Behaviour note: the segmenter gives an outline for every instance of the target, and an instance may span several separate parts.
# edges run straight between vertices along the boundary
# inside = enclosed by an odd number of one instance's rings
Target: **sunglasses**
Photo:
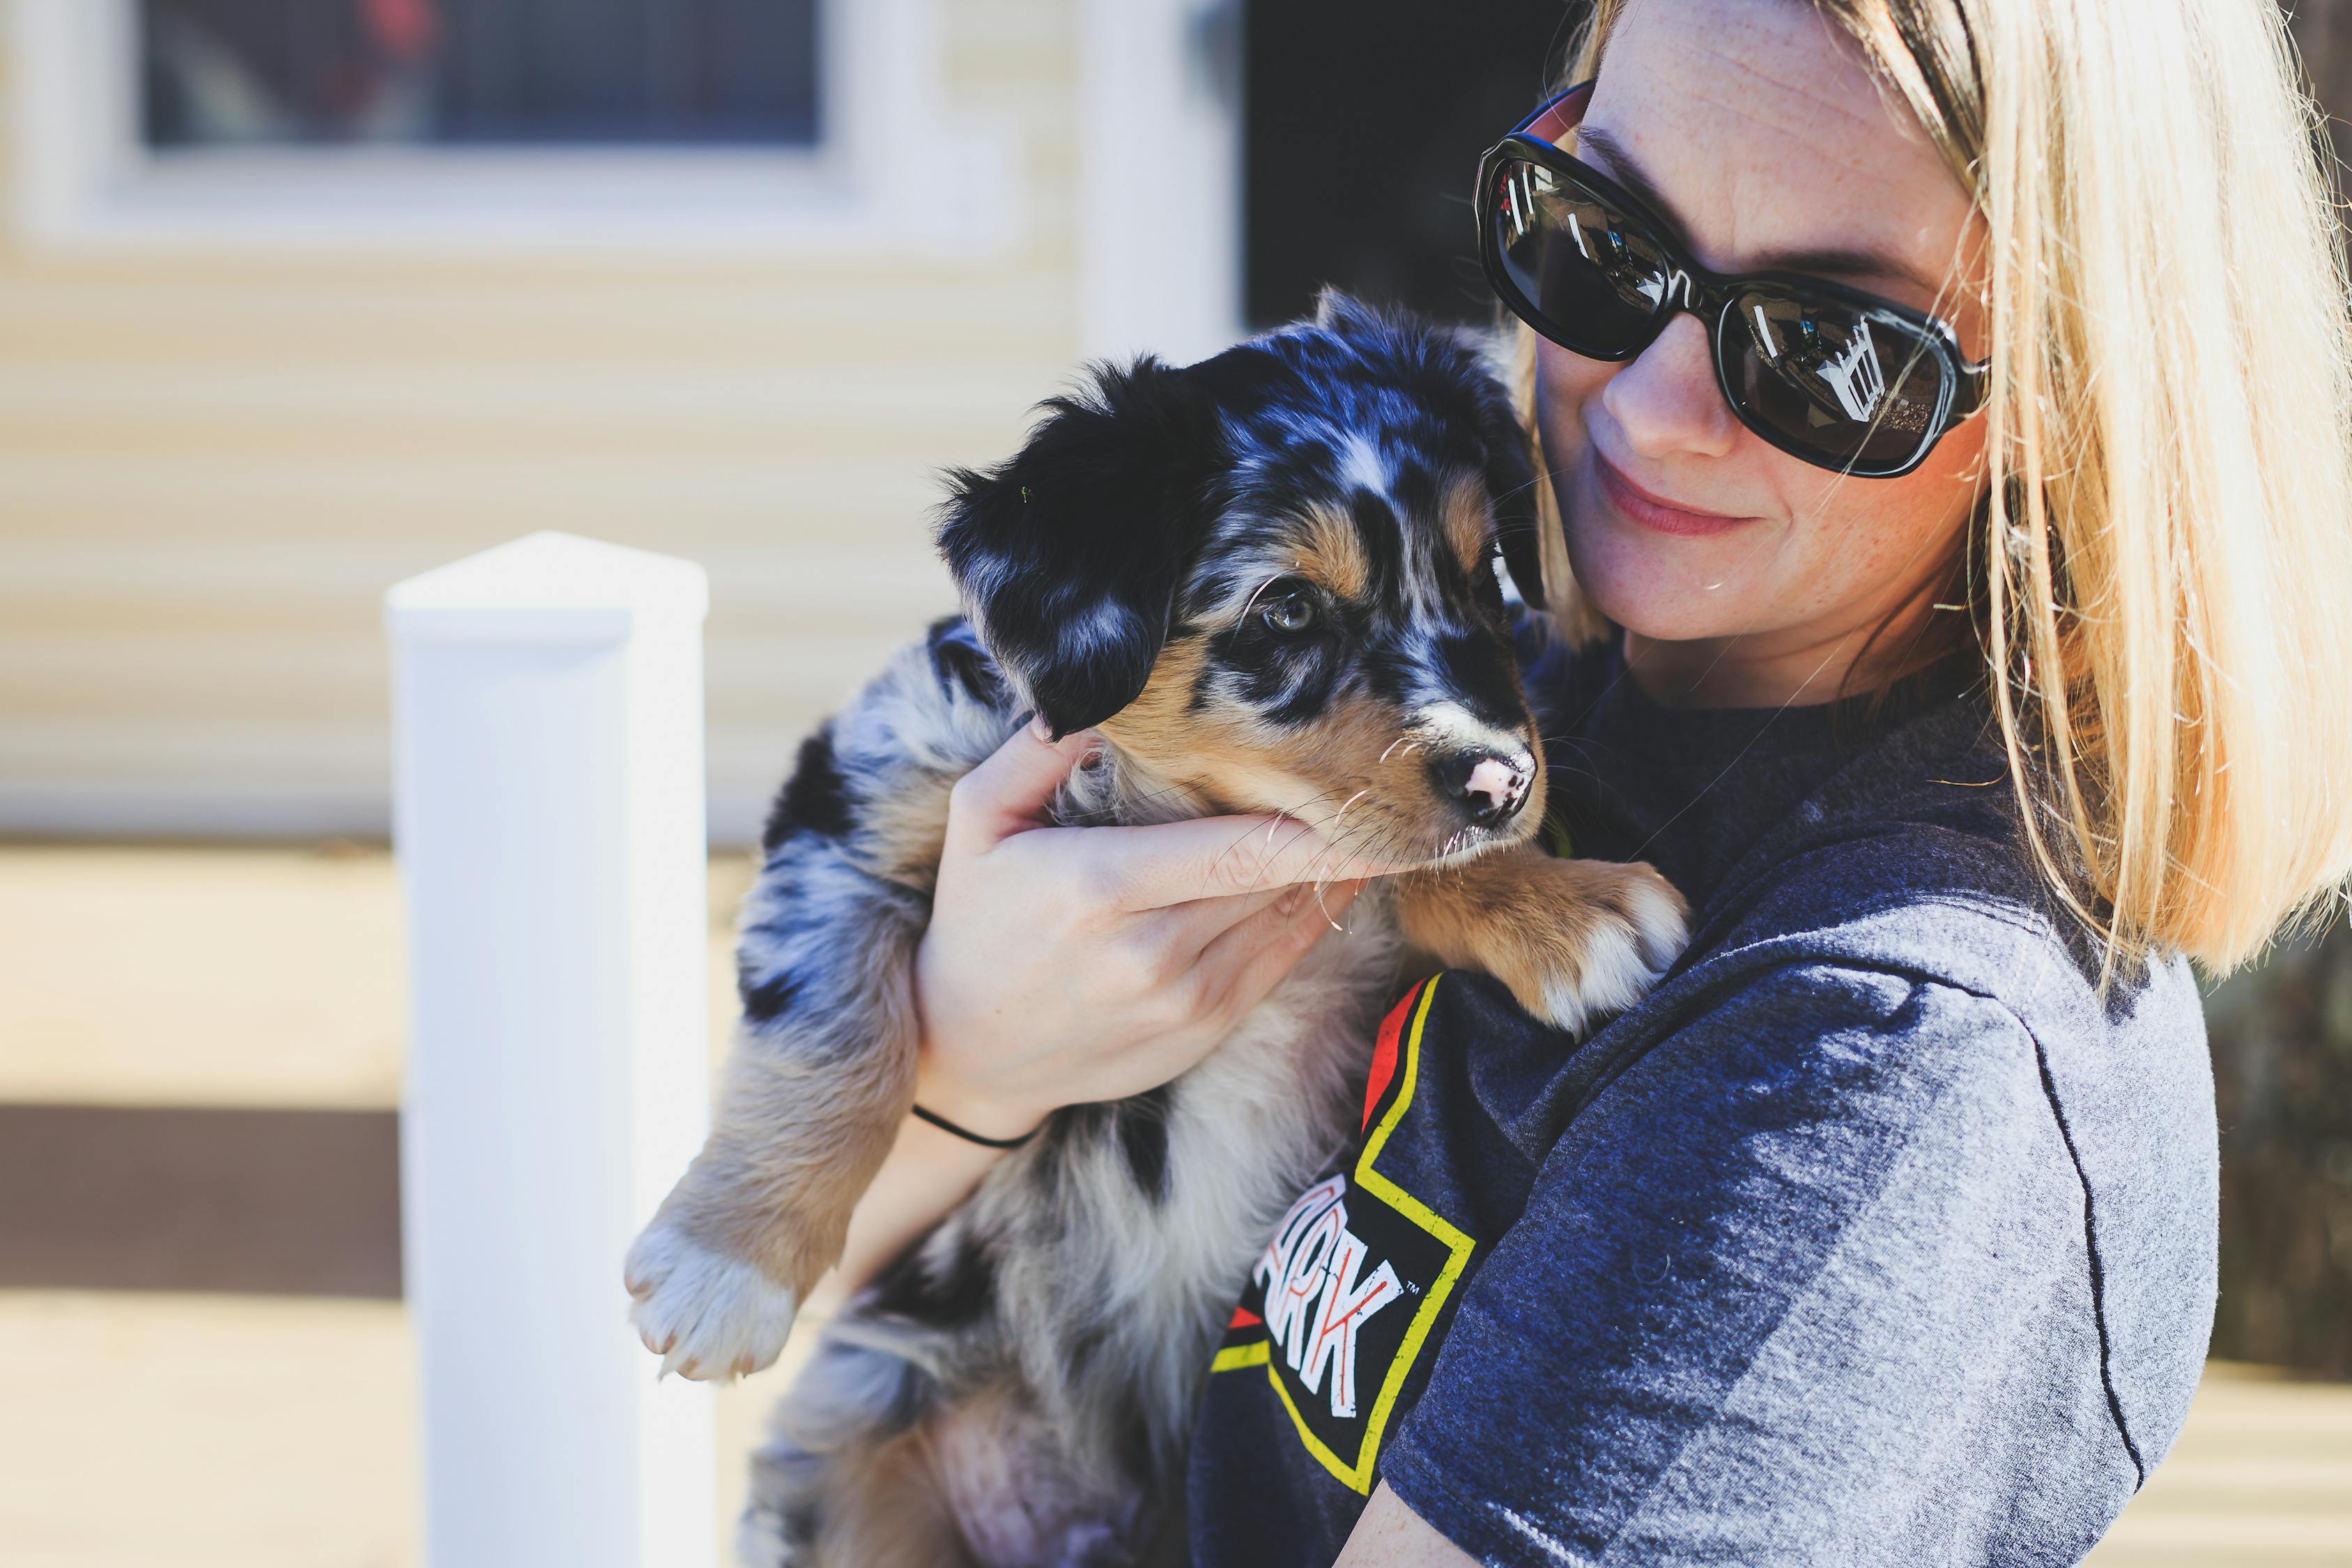
[[[1860,477],[1895,478],[1917,468],[1941,436],[1984,404],[1988,364],[1967,360],[1948,322],[1861,291],[1798,274],[1718,275],[1697,267],[1668,226],[1623,189],[1555,145],[1579,124],[1593,84],[1587,81],[1547,101],[1483,156],[1475,201],[1484,272],[1506,307],[1544,338],[1587,358],[1622,363],[1643,353],[1680,310],[1691,312],[1708,326],[1717,378],[1728,405],[1744,426],[1778,448],[1817,466]]]

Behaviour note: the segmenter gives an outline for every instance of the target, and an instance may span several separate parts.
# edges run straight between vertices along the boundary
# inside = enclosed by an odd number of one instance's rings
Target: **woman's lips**
[[[1758,520],[1754,518],[1694,510],[1674,505],[1636,487],[1596,450],[1592,453],[1594,468],[1605,500],[1620,514],[1642,527],[1670,535],[1697,537],[1718,535]]]

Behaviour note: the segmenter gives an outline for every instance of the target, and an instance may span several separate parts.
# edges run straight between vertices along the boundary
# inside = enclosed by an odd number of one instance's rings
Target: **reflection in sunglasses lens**
[[[1610,208],[1557,178],[1549,169],[1527,162],[1508,161],[1497,172],[1496,218],[1501,257],[1515,289],[1569,345],[1602,357],[1619,357],[1640,346],[1664,298],[1671,268],[1654,240]]]
[[[1727,376],[1742,416],[1801,449],[1840,465],[1853,463],[1867,470],[1901,466],[1917,450],[1938,404],[1943,368],[1918,331],[1897,319],[1837,305],[1811,303],[1781,292],[1749,289],[1734,300],[1723,325]]]

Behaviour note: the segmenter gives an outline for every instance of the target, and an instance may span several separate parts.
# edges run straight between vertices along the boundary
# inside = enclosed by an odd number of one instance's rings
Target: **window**
[[[0,0],[10,16],[8,105],[16,117],[13,219],[30,238],[73,243],[594,247],[730,247],[934,252],[961,258],[1002,252],[1021,228],[1018,137],[1008,121],[954,102],[945,85],[942,0]]]
[[[142,135],[148,149],[356,143],[549,145],[578,143],[814,145],[818,137],[819,75],[814,0],[139,0]]]

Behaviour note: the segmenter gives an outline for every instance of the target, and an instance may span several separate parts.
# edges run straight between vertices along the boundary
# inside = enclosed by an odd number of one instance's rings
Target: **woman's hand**
[[[917,957],[917,996],[924,1025],[915,1100],[926,1109],[986,1138],[1019,1138],[1063,1105],[1127,1097],[1169,1080],[1197,1062],[1336,922],[1362,884],[1307,887],[1331,862],[1322,840],[1288,819],[1223,817],[1150,826],[1055,829],[1044,824],[1055,791],[1099,737],[1081,733],[1054,743],[1025,729],[956,785],[929,925]],[[910,1117],[852,1217],[841,1262],[803,1307],[826,1315],[957,1205],[1003,1154]]]
[[[1034,726],[1017,734],[954,787],[930,924],[917,958],[917,994],[925,1026],[917,1100],[928,1109],[987,1137],[1019,1137],[1060,1106],[1128,1097],[1169,1080],[1193,1065],[1330,930],[1361,882],[1307,887],[1331,861],[1323,841],[1288,818],[1219,817],[1147,826],[1066,828],[1043,825],[1054,791],[1101,738],[1084,731],[1052,743]]]

